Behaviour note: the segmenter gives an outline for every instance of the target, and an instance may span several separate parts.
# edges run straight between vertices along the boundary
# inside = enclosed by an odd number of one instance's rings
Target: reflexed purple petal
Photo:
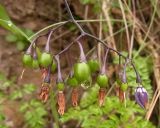
[[[144,105],[142,104],[140,98],[139,100],[140,94],[141,93],[137,92],[135,94],[135,99],[138,104],[143,108],[144,108]]]
[[[136,88],[135,93],[135,99],[138,104],[143,108],[145,108],[148,101],[148,96],[147,91],[142,87],[140,86]]]
[[[142,92],[140,96],[141,103],[142,103],[145,107],[148,101],[148,96],[146,92]]]

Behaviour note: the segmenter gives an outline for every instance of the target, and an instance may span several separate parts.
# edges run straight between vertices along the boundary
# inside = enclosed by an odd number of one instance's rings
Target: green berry
[[[87,64],[88,64],[91,72],[93,73],[97,71],[98,71],[100,66],[98,61],[96,60],[89,60]]]
[[[108,85],[108,77],[104,74],[102,74],[98,76],[97,79],[97,84],[101,87],[107,87]]]
[[[122,83],[120,87],[120,88],[122,91],[126,91],[128,88],[128,84],[126,83]]]
[[[57,66],[55,62],[53,60],[51,67],[51,72],[53,73],[56,69]]]
[[[36,51],[38,59],[39,64],[40,62],[40,61],[42,53],[38,47],[36,47]]]
[[[31,67],[32,66],[32,62],[33,60],[31,55],[29,54],[24,54],[23,58],[23,62],[24,66]]]
[[[34,59],[32,62],[32,66],[34,69],[38,69],[39,67],[39,65],[38,60]]]
[[[79,81],[77,82],[84,82],[84,81],[89,79],[90,77],[90,69],[88,65],[84,62],[80,62],[82,63],[78,63],[74,65],[74,75],[77,80]]]
[[[45,52],[43,53],[42,54],[40,60],[40,62],[41,66],[46,67],[47,67],[52,63],[52,59],[51,54]]]
[[[72,77],[73,78],[68,78],[67,83],[69,86],[74,87],[78,86],[78,80],[77,82],[76,78]]]
[[[57,87],[59,91],[63,91],[64,89],[64,83],[59,83],[58,82]]]

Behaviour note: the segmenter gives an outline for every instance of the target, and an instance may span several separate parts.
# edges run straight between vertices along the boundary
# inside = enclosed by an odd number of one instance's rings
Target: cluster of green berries
[[[68,78],[67,83],[69,85],[73,87],[75,87],[82,83],[91,79],[91,74],[96,72],[99,71],[100,65],[98,61],[92,59],[87,62],[80,62],[75,64],[73,69],[74,75]],[[29,67],[34,69],[43,68],[41,67],[46,68],[51,65],[51,71],[54,72],[57,66],[51,54],[46,52],[44,52],[42,53],[37,47],[35,48],[33,47],[31,52],[28,53],[26,52],[23,57],[23,63],[25,67]],[[97,84],[101,87],[106,87],[108,84],[108,76],[107,78],[106,74],[99,74],[97,78]],[[62,90],[63,89],[63,85],[61,84],[59,85],[58,83],[58,89]]]
[[[35,69],[38,69],[44,67],[42,68],[46,68],[51,65],[51,72],[54,72],[56,68],[56,64],[50,53],[44,52],[43,53],[38,49],[40,48],[33,48],[33,51],[32,51],[28,53],[26,52],[23,57],[23,64],[26,68],[27,67]]]

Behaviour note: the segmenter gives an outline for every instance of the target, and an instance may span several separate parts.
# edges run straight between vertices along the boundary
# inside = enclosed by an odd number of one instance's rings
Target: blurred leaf
[[[33,107],[38,107],[43,106],[41,102],[34,99],[33,98],[30,102],[30,105]]]
[[[11,32],[18,36],[22,36],[27,39],[28,39],[28,36],[19,28],[15,25],[13,24],[8,15],[7,12],[4,7],[0,4],[0,25]]]
[[[89,4],[91,0],[80,0],[82,4]]]
[[[11,99],[14,100],[20,98],[24,97],[23,96],[22,91],[20,90],[16,90],[15,92],[14,90],[10,96]]]
[[[18,41],[17,44],[17,49],[21,51],[22,50],[26,47],[25,46],[24,42],[20,41]]]
[[[16,36],[12,34],[7,34],[9,35],[6,35],[5,39],[7,40],[5,41],[12,42],[16,42],[17,40],[17,36]]]
[[[29,106],[29,104],[27,103],[25,103],[21,105],[20,110],[21,112],[25,112]]]
[[[36,90],[36,86],[33,84],[25,84],[23,90],[26,94],[30,94],[34,92]]]

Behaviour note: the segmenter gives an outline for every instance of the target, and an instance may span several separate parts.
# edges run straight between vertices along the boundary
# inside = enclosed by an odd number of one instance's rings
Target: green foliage
[[[36,99],[34,99],[32,98],[34,93],[32,93],[36,90],[36,86],[32,84],[26,84],[22,86],[17,88],[17,86],[14,82],[14,78],[13,80],[8,80],[4,75],[0,73],[0,102],[1,104],[3,101],[3,99],[10,101],[11,100],[18,100],[20,104],[20,112],[23,113],[24,117],[25,123],[29,128],[42,128],[46,125],[46,121],[45,116],[47,115],[47,111],[46,111],[44,106],[41,102]],[[1,109],[0,110],[0,128],[8,128],[5,124],[5,115],[3,114],[2,113]],[[11,93],[7,93],[7,90],[12,90],[12,92]],[[0,107],[0,108],[3,107],[0,103]]]
[[[28,38],[28,37],[32,35],[34,33],[31,30],[27,29],[21,29],[16,26],[10,19],[7,12],[3,6],[1,4],[0,7],[0,26],[1,26],[11,32],[11,33],[6,36],[6,41],[11,42],[17,43],[16,44],[18,50],[22,50],[27,47],[29,43]]]
[[[22,35],[27,38],[27,35],[20,29],[16,26],[14,24],[10,19],[8,15],[6,10],[5,9],[1,4],[0,7],[0,25],[11,32],[17,35],[18,36],[22,36]]]
[[[31,128],[43,128],[45,126],[46,122],[45,118],[43,118],[47,115],[47,111],[44,108],[43,104],[42,103],[38,101],[33,99],[34,100],[32,100],[29,102],[23,103],[21,106],[20,110],[23,114],[24,112],[24,117],[26,121],[27,126]]]
[[[93,10],[95,13],[99,13],[101,10],[101,1],[99,0],[80,0],[82,4],[92,4],[93,6]]]
[[[23,50],[29,45],[29,41],[22,35],[18,35],[13,33],[8,33],[10,34],[7,34],[5,38],[6,40],[7,41],[13,43],[15,43],[17,47],[18,50]],[[28,37],[32,35],[33,35],[33,31],[32,31],[29,29],[23,29],[23,31]]]
[[[0,105],[0,128],[8,128],[8,126],[6,126],[4,122],[5,118],[5,117],[2,113],[2,109]]]
[[[99,107],[97,103],[98,91],[99,88],[96,84],[95,86],[89,89],[83,96],[81,100],[80,106],[76,108],[70,108],[67,113],[64,114],[60,119],[62,123],[66,122],[70,120],[76,120],[80,123],[82,128],[108,128],[117,128],[121,126],[121,127],[126,128],[130,128],[134,127],[139,128],[156,128],[149,122],[148,122],[143,118],[144,114],[145,111],[142,109],[132,101],[128,100],[126,101],[126,105],[125,107],[124,103],[120,102],[117,97],[106,97],[105,100],[104,106],[100,107]]]

